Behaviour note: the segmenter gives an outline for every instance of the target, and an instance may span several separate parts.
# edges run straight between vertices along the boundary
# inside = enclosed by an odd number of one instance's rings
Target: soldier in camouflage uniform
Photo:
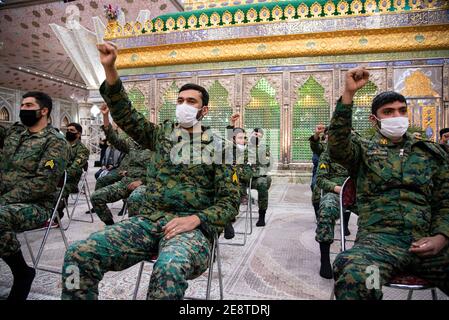
[[[316,188],[323,191],[319,206],[319,215],[317,221],[316,235],[315,240],[319,243],[321,258],[320,276],[327,279],[332,279],[332,270],[330,262],[330,246],[334,239],[334,234],[335,222],[340,216],[339,196],[342,184],[349,175],[347,169],[335,162],[330,160],[327,149],[320,156],[317,172]],[[349,214],[345,212],[346,217],[344,222],[345,232],[346,236],[350,234],[348,227]]]
[[[67,180],[65,189],[63,194],[63,198],[67,201],[61,201],[58,209],[59,217],[62,218],[64,214],[65,203],[68,201],[68,196],[72,193],[78,193],[78,184],[84,169],[87,165],[90,153],[89,149],[81,142],[82,126],[77,123],[71,123],[67,125],[66,139],[69,143],[71,147],[70,152],[70,158],[66,169],[67,173]]]
[[[122,199],[125,200],[128,198],[132,191],[146,182],[146,172],[149,160],[151,162],[152,152],[147,149],[142,150],[132,139],[120,137],[109,122],[108,118],[109,110],[106,104],[101,110],[104,120],[103,129],[106,135],[106,139],[120,151],[126,154],[119,167],[119,171],[123,176],[120,181],[96,190],[91,196],[91,200],[94,210],[102,221],[107,225],[112,225],[114,223],[112,214],[107,205],[107,203],[115,202]]]
[[[449,153],[449,128],[444,128],[439,131],[439,134],[440,138],[439,142],[442,148],[448,153]]]
[[[247,204],[248,199],[247,194],[247,189],[253,173],[251,166],[248,162],[248,150],[246,140],[246,134],[244,128],[235,127],[235,123],[232,119],[238,119],[239,114],[234,114],[231,118],[231,125],[227,127],[228,137],[228,144],[225,151],[226,163],[232,165],[238,177],[240,186],[240,195],[244,197],[241,198],[241,203]],[[232,239],[235,235],[234,229],[232,223],[230,223],[225,227],[224,234],[225,239]],[[235,223],[235,220],[231,221]]]
[[[224,226],[238,214],[239,193],[237,176],[229,166],[220,163],[222,142],[217,142],[211,131],[201,126],[200,120],[208,111],[208,94],[204,88],[191,84],[184,85],[180,90],[177,101],[176,112],[178,123],[167,121],[160,125],[153,124],[133,108],[115,68],[117,49],[111,44],[107,43],[99,46],[100,58],[106,72],[106,81],[102,84],[100,91],[110,110],[114,120],[126,133],[143,147],[154,151],[154,161],[148,163],[148,174],[153,183],[146,185],[147,191],[139,213],[125,221],[107,227],[102,231],[92,234],[87,240],[76,242],[70,246],[64,258],[62,299],[95,299],[98,295],[98,284],[104,273],[110,270],[119,271],[149,258],[158,251],[158,260],[154,263],[147,299],[182,299],[188,284],[186,280],[196,278],[206,270],[211,244],[214,236],[222,231]],[[71,271],[70,265],[79,269],[79,288],[70,281]]]
[[[258,194],[259,218],[255,225],[259,227],[265,226],[265,217],[268,206],[268,191],[272,182],[271,176],[268,175],[272,162],[269,147],[261,142],[263,138],[264,132],[262,128],[255,128],[250,136],[248,146],[248,162],[250,165],[253,172],[252,175],[252,181],[251,188],[257,190]]]
[[[410,273],[425,279],[449,295],[449,167],[446,155],[439,145],[432,142],[417,139],[407,132],[408,123],[406,99],[396,92],[383,92],[373,99],[370,119],[378,131],[369,139],[351,140],[350,135],[352,112],[352,103],[355,93],[369,81],[369,73],[363,68],[356,68],[348,71],[345,80],[345,90],[342,97],[338,102],[330,124],[328,148],[331,159],[355,170],[357,178],[357,208],[359,216],[357,237],[353,247],[338,255],[334,263],[335,294],[337,299],[382,299],[381,286],[402,272]]]
[[[313,204],[316,220],[318,222],[319,208],[321,194],[321,190],[316,186],[316,177],[319,160],[322,153],[325,149],[327,144],[327,128],[322,124],[318,124],[315,129],[315,133],[311,136],[309,138],[310,147],[313,153],[312,158],[313,167],[312,174],[311,184],[312,196],[312,206]]]
[[[49,96],[41,92],[28,92],[23,97],[20,109],[20,120],[26,127],[16,123],[10,128],[4,131],[4,141],[3,158],[0,164],[0,256],[12,270],[14,281],[8,299],[15,300],[26,300],[36,271],[32,268],[28,267],[23,257],[20,244],[16,237],[16,233],[41,227],[50,216],[56,200],[54,195],[58,184],[66,167],[69,155],[69,147],[67,142],[59,132],[48,124],[48,117],[52,108],[52,101]]]
[[[247,199],[247,188],[249,184],[249,179],[252,178],[251,189],[257,190],[258,194],[259,218],[255,225],[259,227],[265,226],[265,217],[268,206],[268,191],[271,185],[272,179],[268,174],[272,163],[270,152],[268,146],[261,143],[264,133],[263,128],[254,128],[253,132],[250,135],[249,142],[243,149],[245,149],[244,157],[240,156],[243,161],[244,166],[239,166],[239,171],[247,177],[242,181],[240,181],[241,187],[241,195],[244,200]],[[235,129],[235,122],[239,119],[239,114],[237,113],[231,116],[231,124],[227,126],[228,132],[234,132],[229,130]],[[239,144],[233,142],[234,148],[237,148]],[[247,173],[250,168],[252,170],[252,174]],[[238,153],[238,149],[234,149],[234,151]]]

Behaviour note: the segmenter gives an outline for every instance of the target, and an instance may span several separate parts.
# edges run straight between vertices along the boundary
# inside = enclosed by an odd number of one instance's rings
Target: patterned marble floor
[[[253,218],[253,232],[247,239],[245,246],[231,246],[229,240],[220,239],[220,247],[223,269],[224,293],[225,299],[247,299],[251,300],[270,299],[293,299],[297,300],[308,299],[329,299],[334,281],[322,279],[318,274],[319,266],[319,250],[314,238],[315,225],[313,209],[310,203],[311,195],[307,180],[303,178],[284,177],[276,179],[270,190],[270,204],[267,215],[267,225],[262,228],[255,227],[256,213]],[[107,273],[100,285],[100,299],[110,300],[117,299],[124,300],[132,297],[138,270],[137,265],[123,271]],[[36,276],[29,299],[40,300],[59,300],[61,289],[60,276],[48,272],[40,271]],[[52,230],[42,260],[42,265],[58,270],[62,266],[64,247],[59,232]],[[67,231],[69,242],[86,238],[89,234],[102,228],[102,224],[96,216],[94,223],[74,222]],[[6,297],[12,282],[12,274],[0,258],[0,299]],[[187,296],[204,297],[207,280],[206,274],[190,282]],[[151,264],[146,264],[138,299],[144,299],[151,272]],[[405,299],[407,292],[395,289],[384,288],[384,299]],[[219,295],[216,267],[212,289],[212,298],[217,299]],[[87,208],[85,201],[75,210],[78,217],[86,219],[84,212]],[[414,299],[431,299],[430,291],[414,293]],[[36,234],[31,237],[35,251],[40,243],[42,234]],[[244,230],[244,217],[237,219],[236,230]],[[117,214],[121,207],[121,201],[111,205],[113,213]],[[355,234],[356,219],[352,216],[350,224],[351,232]],[[231,242],[239,242],[243,240],[242,235],[238,235]],[[439,299],[449,299],[439,291]],[[334,245],[332,251],[338,252],[338,245]],[[27,253],[25,245],[22,252]],[[95,182],[89,179],[92,186]],[[22,235],[18,239],[23,240]],[[30,261],[29,256],[25,257]]]

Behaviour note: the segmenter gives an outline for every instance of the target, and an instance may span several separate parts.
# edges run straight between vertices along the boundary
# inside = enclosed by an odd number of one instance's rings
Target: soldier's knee
[[[91,196],[91,202],[94,204],[96,204],[104,202],[103,199],[102,195],[98,192],[94,192]]]
[[[161,257],[159,257],[153,267],[153,273],[161,277],[170,278],[176,279],[184,276],[188,267],[191,263],[185,257],[174,255],[168,255]]]
[[[80,261],[80,257],[79,253],[80,249],[79,248],[81,244],[81,242],[75,242],[69,246],[65,253],[64,260],[64,264],[71,262]]]

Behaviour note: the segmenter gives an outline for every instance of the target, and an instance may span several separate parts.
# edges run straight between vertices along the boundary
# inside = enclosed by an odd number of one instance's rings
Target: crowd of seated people
[[[209,111],[209,94],[204,87],[190,83],[180,87],[176,104],[176,121],[167,120],[159,124],[152,123],[134,108],[127,95],[116,69],[117,49],[112,43],[97,45],[106,77],[99,90],[105,102],[101,107],[104,134],[110,147],[105,153],[101,169],[97,172],[95,192],[91,196],[93,209],[106,226],[82,240],[72,243],[65,253],[62,271],[62,299],[97,299],[99,284],[106,272],[123,270],[157,255],[149,285],[147,299],[182,299],[188,286],[187,281],[198,277],[207,269],[212,243],[225,230],[225,239],[234,237],[232,225],[239,212],[240,203],[245,203],[249,185],[258,192],[259,218],[255,226],[264,227],[271,179],[269,172],[272,162],[269,149],[262,141],[265,130],[254,127],[247,138],[245,129],[236,125],[241,115],[232,115],[227,138],[219,137],[201,122]],[[362,67],[347,71],[344,90],[328,126],[318,125],[310,141],[316,164],[316,175],[312,178],[313,200],[317,224],[316,239],[320,246],[321,262],[319,274],[326,279],[333,279],[336,299],[382,299],[382,287],[366,288],[367,268],[374,265],[379,269],[379,282],[384,284],[397,274],[408,271],[425,279],[449,294],[449,169],[447,145],[449,130],[443,129],[440,133],[441,145],[408,133],[407,102],[403,96],[394,92],[382,92],[372,102],[370,120],[376,132],[371,136],[360,136],[351,129],[353,97],[369,80],[369,72]],[[26,300],[35,276],[35,270],[25,262],[17,236],[21,232],[41,227],[49,222],[59,181],[64,173],[68,173],[68,186],[63,196],[76,192],[78,183],[89,156],[89,150],[80,142],[82,127],[76,123],[69,124],[65,137],[47,122],[53,107],[51,98],[43,92],[29,92],[24,95],[20,108],[20,122],[7,127],[0,127],[0,256],[10,268],[14,278],[8,300]],[[339,217],[339,196],[343,181],[350,176],[356,181],[358,226],[354,247],[339,253],[331,266],[329,248],[334,239],[335,220]],[[114,221],[108,204],[119,200],[127,201],[129,215],[127,219]],[[80,279],[76,286],[68,285],[74,267]],[[347,236],[349,216],[343,222]],[[113,129],[109,114],[119,129]],[[57,208],[62,219],[64,206]]]

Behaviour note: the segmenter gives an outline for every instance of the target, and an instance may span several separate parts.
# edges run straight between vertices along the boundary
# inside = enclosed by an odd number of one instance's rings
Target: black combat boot
[[[105,225],[111,226],[109,225],[114,225],[114,221],[115,220],[112,219],[104,221]]]
[[[350,211],[345,211],[343,215],[344,221],[344,232],[345,236],[349,236],[351,234],[348,227],[350,217],[351,213]]]
[[[231,239],[235,237],[235,234],[234,229],[232,223],[229,223],[229,224],[225,226],[224,233],[224,238],[227,239]]]
[[[259,218],[256,224],[257,227],[260,227],[265,226],[265,221],[266,209],[259,209]]]
[[[330,261],[330,247],[331,243],[320,243],[321,265],[319,275],[320,273],[320,276],[326,279],[333,279],[332,268]]]
[[[6,257],[3,257],[3,259],[10,268],[12,272],[14,278],[12,287],[9,295],[7,300],[14,301],[25,301],[27,298],[29,293],[36,273],[34,268],[29,267],[26,263],[23,256],[20,250],[18,252]]]

